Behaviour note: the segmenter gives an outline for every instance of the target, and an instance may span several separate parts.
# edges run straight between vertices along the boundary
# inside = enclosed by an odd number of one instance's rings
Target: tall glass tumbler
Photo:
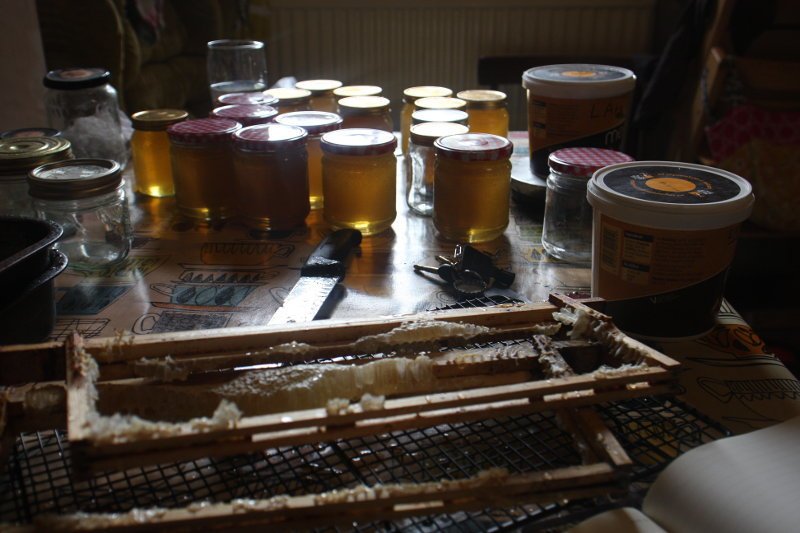
[[[249,92],[262,91],[267,88],[267,69],[264,42],[251,40],[225,39],[210,41],[207,46],[207,72],[212,101],[216,105],[219,97],[225,94],[237,92]]]

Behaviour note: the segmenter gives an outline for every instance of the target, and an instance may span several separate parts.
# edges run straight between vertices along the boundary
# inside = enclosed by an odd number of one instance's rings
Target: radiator
[[[341,80],[346,84],[373,84],[383,87],[385,96],[392,100],[395,112],[400,108],[403,88],[418,85],[441,85],[457,90],[477,88],[477,63],[480,56],[542,54],[575,55],[628,55],[647,51],[651,46],[655,0],[380,0],[270,0],[263,3],[254,2],[255,16],[263,19],[271,81],[283,76],[294,76],[298,79],[329,78]],[[520,84],[502,87],[508,94],[513,129],[525,129],[524,95]]]

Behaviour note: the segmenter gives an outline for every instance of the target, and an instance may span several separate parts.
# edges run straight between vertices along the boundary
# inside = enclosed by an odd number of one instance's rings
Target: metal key
[[[456,272],[453,265],[449,263],[444,263],[437,267],[421,265],[414,265],[413,267],[415,272],[423,272],[435,274],[448,283],[453,283],[456,277]]]

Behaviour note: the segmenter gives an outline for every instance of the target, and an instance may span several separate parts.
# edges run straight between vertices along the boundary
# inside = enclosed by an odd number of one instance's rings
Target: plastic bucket
[[[543,179],[549,174],[548,161],[549,154],[561,148],[577,146],[620,150],[624,140],[636,77],[630,70],[614,66],[586,64],[561,64],[530,68],[522,74],[522,85],[527,91],[527,103],[529,142],[532,172]]]
[[[735,252],[740,225],[751,213],[754,200],[751,186],[745,179],[726,171],[695,164],[655,161],[644,161],[611,165],[596,172],[588,184],[587,197],[593,209],[592,295],[608,300],[607,311],[621,329],[635,336],[654,339],[694,338],[712,329],[722,300],[727,273]]]

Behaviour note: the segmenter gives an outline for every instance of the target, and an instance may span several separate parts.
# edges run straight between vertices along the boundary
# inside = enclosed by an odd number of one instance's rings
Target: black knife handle
[[[315,249],[301,269],[301,276],[317,276],[330,277],[337,276],[343,279],[345,272],[345,260],[353,248],[357,247],[361,243],[362,237],[361,232],[355,229],[339,229],[326,236]]]

